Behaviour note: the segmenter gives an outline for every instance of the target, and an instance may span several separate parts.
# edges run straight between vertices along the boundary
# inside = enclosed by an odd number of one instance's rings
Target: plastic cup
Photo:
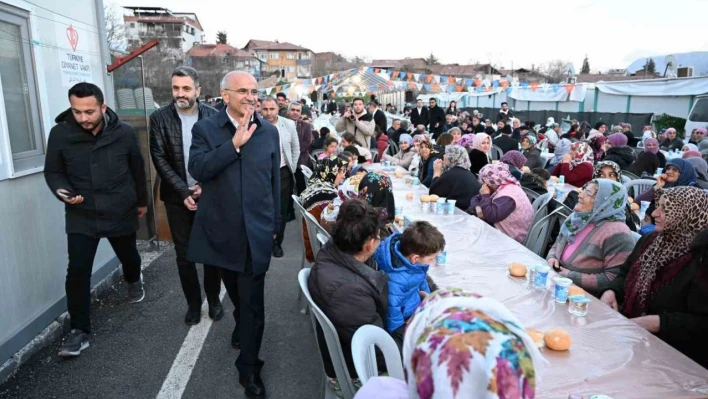
[[[456,205],[456,200],[452,200],[448,199],[447,202],[447,214],[451,215],[455,213],[454,212]]]
[[[439,267],[443,267],[446,265],[447,255],[446,250],[444,250],[437,254],[436,259],[436,265]]]
[[[536,288],[545,288],[550,270],[550,266],[544,265],[538,265],[535,267],[534,286]]]
[[[420,182],[418,177],[414,177],[412,179],[413,181],[413,185],[419,185],[420,183]]]
[[[591,300],[584,296],[572,296],[568,298],[570,303],[568,310],[573,316],[579,317],[583,317],[587,316],[589,304]]]
[[[561,187],[563,186],[557,185],[555,188],[555,196],[558,201],[562,201],[564,197],[564,191]]]
[[[402,214],[403,212],[403,207],[396,207],[395,210],[395,216],[398,216]]]
[[[663,168],[657,168],[656,174],[657,176],[662,174],[663,172]]]
[[[650,202],[648,201],[641,201],[640,206],[640,210],[643,214],[644,213],[647,211],[650,204]]]
[[[554,298],[557,303],[566,303],[568,297],[570,285],[572,284],[572,280],[564,277],[556,277],[553,279],[555,284],[554,293]]]
[[[563,175],[562,174],[559,178],[559,183],[561,184],[565,184],[565,176]]]
[[[442,214],[445,212],[446,204],[446,198],[438,198],[437,202],[436,203],[435,213],[438,214]]]
[[[527,270],[527,284],[530,289],[534,288],[535,284],[535,277],[536,273],[535,271],[536,265],[530,265]]]

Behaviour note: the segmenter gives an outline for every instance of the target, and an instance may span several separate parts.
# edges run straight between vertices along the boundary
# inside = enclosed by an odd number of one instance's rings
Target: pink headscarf
[[[472,146],[475,149],[479,150],[481,145],[486,139],[490,138],[490,142],[491,144],[491,139],[489,135],[485,133],[477,133],[474,138]]]
[[[607,141],[614,147],[620,147],[627,146],[628,140],[627,136],[623,133],[615,133],[609,136],[608,135]]]
[[[508,165],[502,162],[494,164],[488,164],[481,169],[479,173],[479,179],[485,184],[491,188],[497,190],[506,185],[514,184],[515,185],[519,185],[518,181],[510,173]]]
[[[644,140],[644,145],[645,151],[647,151],[656,154],[659,152],[659,141],[656,139],[652,138],[648,138]],[[655,144],[655,147],[650,147],[652,148],[647,147],[647,143],[651,143]]]
[[[683,159],[694,158],[701,158],[702,156],[700,152],[696,150],[690,150],[683,153],[682,156]]]
[[[704,128],[700,127],[702,128],[697,128],[696,130],[697,132],[701,132],[705,135],[708,134],[708,129]]]

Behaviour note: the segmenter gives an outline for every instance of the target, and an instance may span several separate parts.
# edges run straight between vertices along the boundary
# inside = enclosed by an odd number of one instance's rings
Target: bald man
[[[221,83],[221,95],[226,105],[224,109],[211,117],[202,119],[193,126],[188,171],[203,187],[191,234],[188,251],[189,260],[219,268],[227,291],[235,307],[234,314],[236,327],[232,335],[232,347],[241,350],[236,363],[239,373],[239,382],[245,388],[247,397],[265,397],[265,387],[259,375],[264,362],[258,358],[264,329],[264,280],[270,263],[274,239],[279,230],[280,218],[280,159],[279,136],[277,128],[253,112],[258,93],[256,80],[248,73],[235,71],[227,73]]]

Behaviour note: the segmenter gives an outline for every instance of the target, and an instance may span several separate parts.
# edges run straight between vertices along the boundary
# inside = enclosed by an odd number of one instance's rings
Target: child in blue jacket
[[[429,265],[434,262],[437,254],[443,250],[445,245],[445,239],[438,229],[426,221],[417,221],[410,225],[403,234],[399,233],[393,234],[382,241],[374,254],[374,258],[380,270],[384,271],[389,277],[388,288],[388,308],[385,326],[387,331],[391,333],[404,326],[405,322],[413,313],[421,301],[420,292],[430,293],[430,288],[426,280]]]

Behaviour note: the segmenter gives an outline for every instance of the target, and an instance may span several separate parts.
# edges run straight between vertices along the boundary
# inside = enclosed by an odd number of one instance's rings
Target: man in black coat
[[[136,247],[136,232],[139,227],[138,219],[147,213],[147,195],[145,170],[136,135],[132,127],[122,122],[114,112],[106,106],[101,89],[90,83],[78,83],[69,90],[70,108],[57,116],[49,137],[44,170],[45,179],[53,195],[65,204],[65,214],[69,261],[65,285],[68,310],[71,322],[71,332],[60,349],[59,356],[78,356],[82,350],[89,346],[90,322],[90,291],[93,262],[100,239],[106,236],[122,265],[124,278],[128,284],[128,299],[132,304],[142,301],[145,295],[141,275],[141,259]]]
[[[429,100],[429,126],[428,131],[433,134],[433,138],[436,139],[444,132],[445,118],[445,112],[442,108],[437,105],[437,101],[434,97]]]
[[[280,140],[277,128],[254,113],[253,107],[258,94],[257,80],[246,72],[231,71],[221,81],[221,93],[228,108],[212,116],[201,120],[194,125],[188,168],[189,174],[202,184],[202,191],[191,234],[187,256],[190,261],[216,266],[221,269],[222,279],[235,308],[236,327],[232,336],[232,346],[241,348],[236,364],[239,372],[239,382],[246,390],[246,396],[265,396],[265,388],[259,374],[264,363],[258,357],[264,329],[264,291],[265,275],[269,267],[274,240],[280,225]]]
[[[496,122],[503,121],[508,124],[508,122],[512,117],[513,119],[513,113],[508,107],[508,103],[506,102],[502,102],[501,105],[501,109],[497,115]]]
[[[160,196],[164,204],[176,253],[178,273],[188,307],[185,319],[187,326],[200,323],[202,299],[200,283],[195,263],[188,261],[186,257],[187,247],[197,206],[197,201],[201,193],[201,186],[186,170],[192,138],[192,128],[197,121],[218,113],[215,109],[197,100],[201,90],[197,71],[187,66],[181,66],[174,71],[171,78],[173,101],[168,105],[159,109],[150,115],[150,152],[156,170],[161,179],[160,188]],[[223,316],[223,309],[219,298],[221,281],[218,268],[204,264],[204,288],[209,307],[209,317],[219,321]]]
[[[368,107],[368,111],[373,117],[375,125],[378,126],[381,132],[386,132],[388,127],[387,126],[387,118],[384,112],[379,109],[377,103],[373,102],[369,102]]]
[[[324,114],[333,114],[338,111],[337,110],[336,104],[335,102],[331,102],[327,99],[325,98],[321,107],[321,112]]]
[[[419,98],[416,103],[416,108],[412,109],[410,114],[411,124],[413,128],[417,128],[418,125],[428,126],[429,114],[427,107],[423,107],[423,101]]]
[[[500,135],[493,140],[493,144],[500,148],[504,154],[513,150],[519,151],[519,142],[510,136],[512,136],[512,131],[511,126],[505,125],[502,129]]]

